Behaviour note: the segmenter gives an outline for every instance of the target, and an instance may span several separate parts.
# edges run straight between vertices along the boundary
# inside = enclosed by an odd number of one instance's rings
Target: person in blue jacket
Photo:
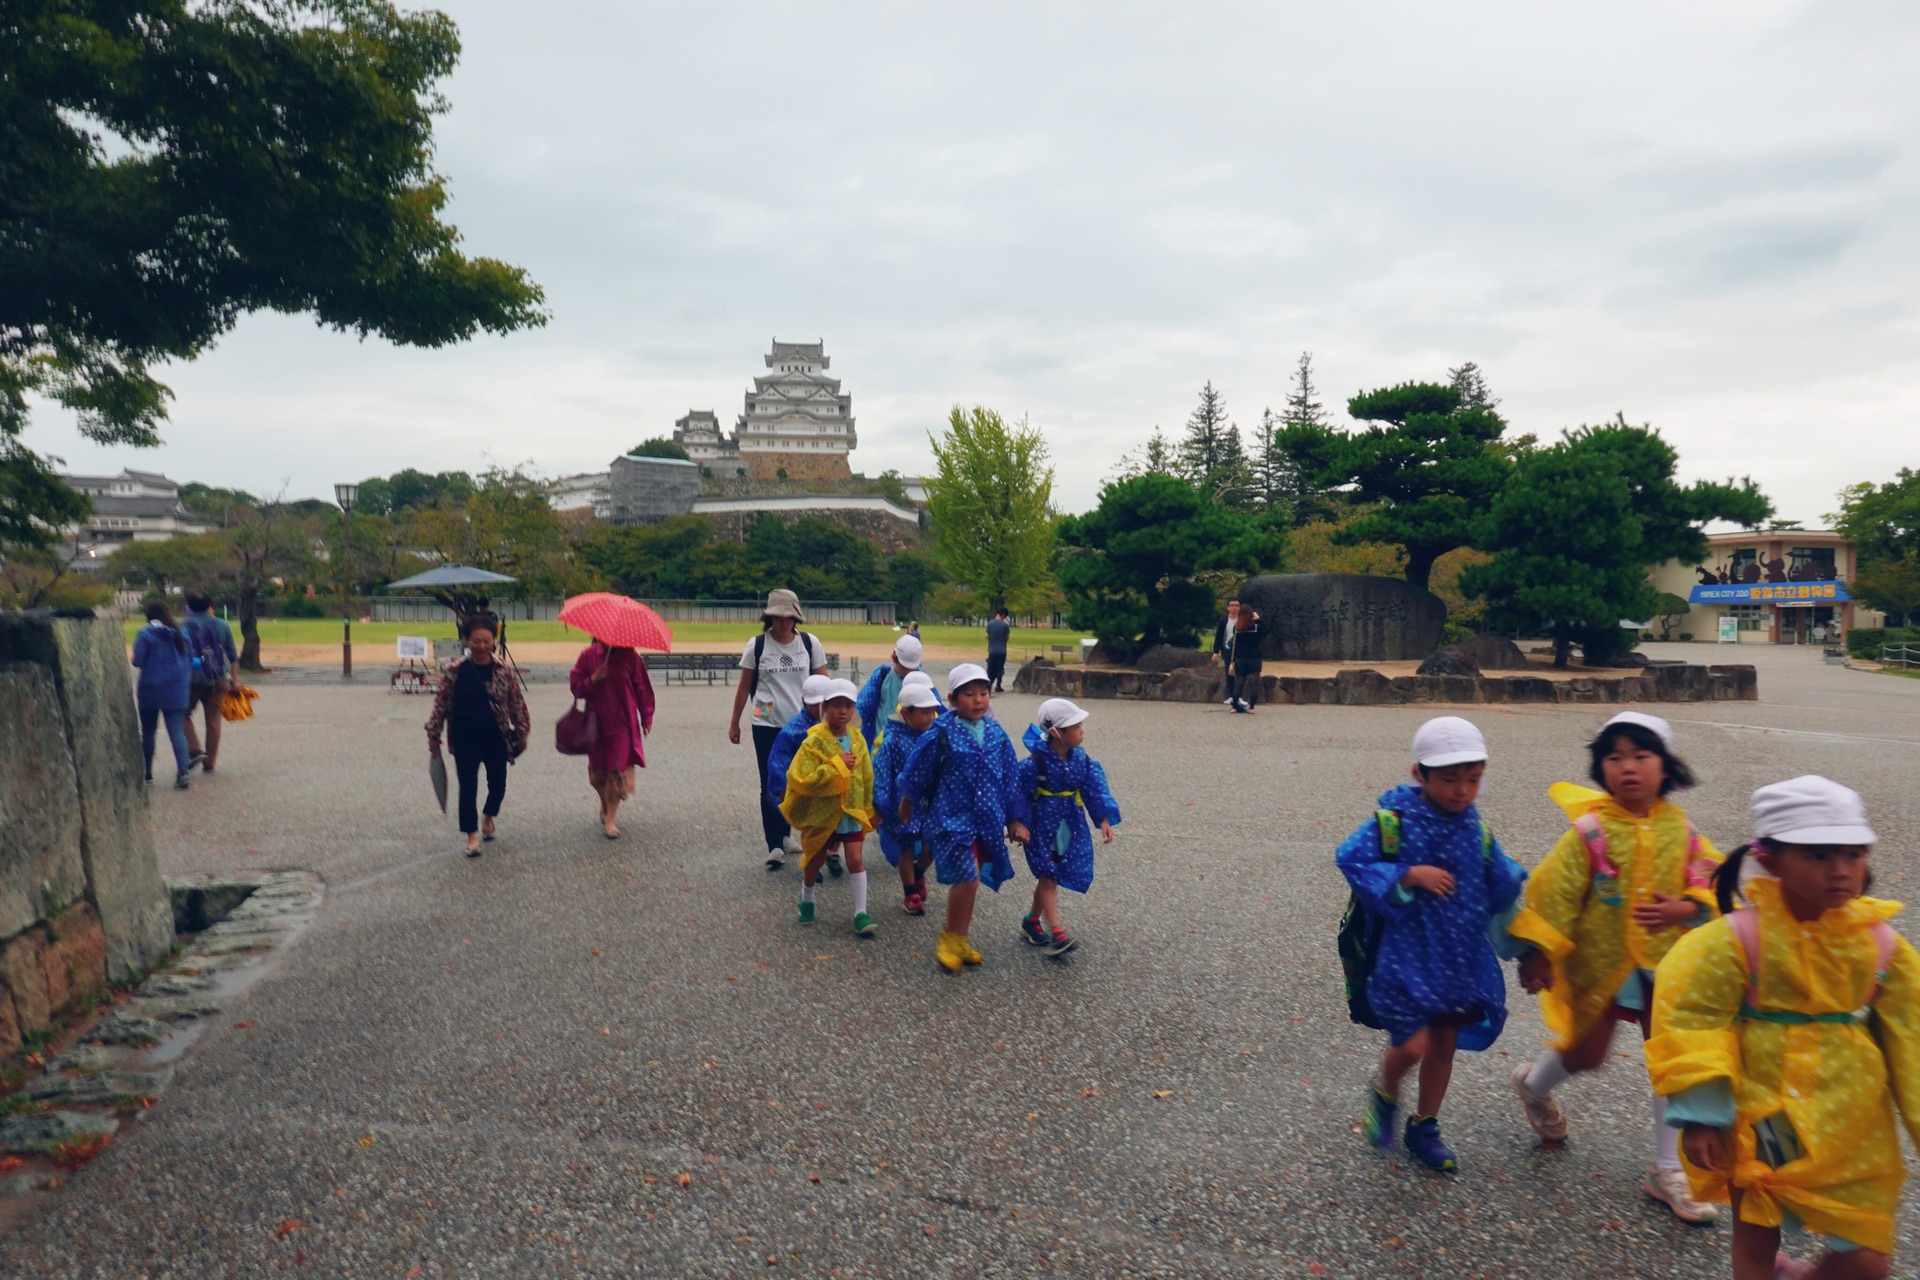
[[[191,757],[184,731],[193,667],[188,645],[165,602],[154,600],[144,606],[147,623],[135,637],[131,661],[140,673],[137,684],[137,703],[141,722],[146,781],[151,782],[158,724],[163,718],[177,764],[175,789],[188,790]]]
[[[876,749],[884,732],[901,722],[896,710],[902,685],[907,676],[920,669],[922,658],[922,643],[918,637],[910,634],[901,636],[895,645],[889,663],[875,668],[861,689],[855,702],[863,737]]]
[[[1094,870],[1094,845],[1089,823],[1098,824],[1105,844],[1113,842],[1113,826],[1121,822],[1120,810],[1110,791],[1103,768],[1084,751],[1084,722],[1090,714],[1069,700],[1055,698],[1043,702],[1022,740],[1030,755],[1019,765],[1020,788],[1031,804],[1033,840],[1026,847],[1026,862],[1037,881],[1031,909],[1021,926],[1024,938],[1050,956],[1064,955],[1079,945],[1061,923],[1057,893],[1061,886],[1084,895],[1090,889]]]
[[[820,718],[822,705],[832,678],[825,675],[809,674],[802,683],[802,708],[783,726],[769,750],[766,789],[767,798],[777,809],[785,799],[787,775],[795,753],[806,735]],[[840,855],[830,851],[826,857],[826,869],[833,878],[840,878],[844,870]],[[790,833],[786,852],[799,853],[798,838]]]
[[[1340,846],[1336,860],[1361,907],[1381,921],[1378,947],[1364,993],[1389,1040],[1377,1079],[1368,1091],[1362,1131],[1374,1146],[1391,1146],[1400,1085],[1410,1070],[1419,1066],[1418,1107],[1403,1131],[1406,1148],[1435,1171],[1453,1171],[1458,1161],[1440,1137],[1437,1115],[1448,1089],[1456,1049],[1485,1050],[1497,1040],[1507,1017],[1505,982],[1494,938],[1507,938],[1504,920],[1518,905],[1527,871],[1501,851],[1474,807],[1487,762],[1486,742],[1477,727],[1460,717],[1430,719],[1415,733],[1413,785],[1402,783],[1379,797],[1375,815]]]
[[[914,746],[899,784],[898,818],[907,823],[922,814],[922,832],[933,853],[936,876],[948,888],[946,922],[936,947],[936,961],[950,972],[981,963],[984,958],[967,939],[978,885],[983,880],[995,890],[1013,875],[1006,839],[1028,843],[1030,809],[1019,787],[1017,761],[1010,738],[990,714],[990,687],[985,670],[975,663],[957,664],[947,676],[951,709],[939,717]]]
[[[899,720],[891,725],[884,741],[873,754],[875,786],[874,804],[881,848],[889,863],[898,869],[902,882],[904,911],[913,916],[925,915],[925,874],[933,860],[922,834],[922,814],[904,822],[899,816],[900,780],[913,748],[939,715],[941,705],[931,685],[909,678],[902,686],[898,704]]]

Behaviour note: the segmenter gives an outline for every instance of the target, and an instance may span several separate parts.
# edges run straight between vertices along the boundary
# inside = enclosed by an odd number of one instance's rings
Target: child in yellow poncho
[[[1527,990],[1542,994],[1542,1014],[1555,1042],[1534,1064],[1517,1067],[1510,1080],[1536,1133],[1551,1146],[1564,1141],[1568,1127],[1552,1091],[1571,1076],[1606,1064],[1616,1020],[1637,1022],[1645,1035],[1654,968],[1687,929],[1715,915],[1709,878],[1722,856],[1694,830],[1684,811],[1666,798],[1671,791],[1693,785],[1693,774],[1676,753],[1671,726],[1658,717],[1627,711],[1608,721],[1589,745],[1590,775],[1604,792],[1561,782],[1550,791],[1574,824],[1527,880],[1526,906],[1509,930],[1537,949],[1521,959],[1520,978]],[[1663,1102],[1654,1099],[1653,1157],[1642,1189],[1689,1223],[1711,1223],[1717,1211],[1693,1199],[1679,1158],[1677,1133],[1663,1123]]]
[[[1657,1092],[1669,1100],[1668,1124],[1682,1127],[1689,1175],[1698,1195],[1732,1204],[1734,1280],[1816,1276],[1831,1280],[1877,1280],[1888,1275],[1904,1167],[1894,1113],[1897,1104],[1911,1136],[1920,1142],[1920,956],[1885,923],[1901,904],[1862,896],[1870,881],[1866,858],[1875,839],[1858,794],[1822,777],[1807,776],[1760,788],[1751,801],[1757,840],[1735,852],[1716,877],[1725,910],[1749,852],[1767,874],[1750,880],[1744,894],[1753,905],[1681,938],[1658,967],[1648,1065]],[[1779,1254],[1781,1227],[1796,1223],[1827,1237],[1828,1254],[1816,1263]]]
[[[803,885],[799,906],[799,923],[814,922],[814,895],[820,869],[830,851],[837,848],[843,853],[853,900],[853,930],[859,938],[871,938],[876,926],[867,911],[867,877],[861,852],[865,834],[874,829],[872,757],[855,722],[857,690],[850,680],[836,679],[829,683],[821,709],[821,719],[803,738],[788,769],[782,813],[801,837]]]

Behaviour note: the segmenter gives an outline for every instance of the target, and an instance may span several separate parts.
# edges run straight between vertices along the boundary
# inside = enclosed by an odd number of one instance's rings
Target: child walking
[[[877,750],[884,735],[900,722],[896,710],[903,681],[921,667],[922,642],[916,635],[902,635],[895,643],[889,663],[875,668],[860,692],[856,703],[861,730],[872,748]]]
[[[1521,960],[1520,979],[1527,990],[1541,994],[1542,1014],[1555,1042],[1536,1062],[1516,1068],[1510,1080],[1533,1130],[1548,1144],[1560,1144],[1569,1129],[1552,1091],[1573,1075],[1597,1069],[1607,1063],[1615,1022],[1634,1022],[1647,1034],[1654,969],[1687,930],[1715,916],[1710,877],[1722,858],[1667,795],[1694,784],[1693,773],[1676,753],[1673,731],[1663,718],[1626,711],[1608,721],[1588,745],[1591,778],[1603,792],[1563,782],[1549,791],[1573,823],[1527,882],[1527,905],[1511,926],[1514,935],[1537,948]],[[1687,1224],[1710,1224],[1718,1211],[1691,1196],[1679,1157],[1677,1132],[1664,1123],[1665,1102],[1654,1098],[1652,1157],[1642,1190]]]
[[[1057,900],[1060,886],[1085,895],[1093,880],[1094,848],[1089,822],[1098,824],[1105,844],[1113,841],[1113,827],[1121,822],[1121,814],[1109,788],[1103,768],[1082,747],[1089,713],[1067,699],[1048,699],[1039,707],[1035,722],[1022,737],[1029,754],[1020,764],[1020,787],[1031,808],[1033,840],[1026,845],[1026,861],[1037,882],[1030,910],[1021,927],[1026,940],[1049,956],[1063,956],[1079,945],[1062,924]]]
[[[864,836],[874,828],[872,761],[854,720],[857,690],[850,680],[833,679],[824,692],[820,722],[806,733],[789,767],[782,814],[801,835],[803,880],[798,918],[802,925],[815,921],[815,888],[822,863],[836,847],[844,853],[853,902],[852,931],[861,938],[872,937],[876,926],[867,911],[868,882],[862,855]]]
[[[781,806],[785,797],[788,771],[801,742],[820,718],[820,705],[833,678],[811,673],[802,681],[802,703],[799,711],[782,727],[769,749],[766,788],[767,799],[776,809]],[[835,879],[842,875],[842,865],[838,855],[830,852],[827,858],[827,870]],[[798,837],[789,833],[784,846],[786,852],[798,854],[801,850]],[[769,870],[780,870],[769,862]]]
[[[936,945],[936,961],[951,973],[984,960],[968,938],[978,885],[983,878],[994,891],[1013,875],[1006,839],[1029,843],[1029,806],[1019,786],[1017,762],[1010,739],[990,714],[990,687],[985,669],[976,664],[962,662],[948,673],[950,706],[916,742],[899,781],[899,818],[908,823],[920,812],[922,834],[933,852],[936,877],[948,887],[946,925]]]
[[[1474,806],[1489,757],[1483,736],[1470,721],[1442,716],[1424,723],[1413,738],[1413,783],[1401,783],[1378,798],[1376,814],[1342,844],[1336,858],[1360,909],[1379,922],[1378,943],[1363,990],[1371,1024],[1389,1032],[1389,1044],[1366,1098],[1362,1132],[1376,1146],[1391,1146],[1403,1078],[1419,1066],[1417,1104],[1404,1129],[1405,1146],[1431,1169],[1446,1172],[1458,1169],[1456,1157],[1440,1136],[1438,1115],[1449,1086],[1456,1049],[1485,1050],[1497,1040],[1506,1020],[1505,982],[1490,934],[1495,921],[1517,902],[1528,873],[1500,850]]]
[[[1904,1166],[1894,1113],[1896,1105],[1911,1137],[1920,1142],[1920,956],[1886,924],[1901,904],[1863,896],[1871,881],[1867,860],[1876,839],[1858,794],[1821,776],[1805,776],[1759,788],[1750,801],[1756,839],[1730,856],[1714,877],[1723,917],[1678,939],[1658,966],[1647,1060],[1654,1088],[1667,1101],[1666,1122],[1682,1130],[1688,1175],[1699,1198],[1732,1205],[1734,1280],[1811,1277],[1821,1280],[1876,1280],[1889,1275]],[[1781,1228],[1796,1225],[1826,1240],[1822,1257],[1796,1260],[1780,1252]],[[1733,895],[1748,857],[1765,872],[1746,882],[1746,908],[1731,911]]]
[[[925,874],[933,859],[922,833],[922,817],[918,814],[911,822],[900,819],[900,780],[912,749],[939,715],[939,701],[930,684],[906,683],[900,692],[897,709],[900,720],[890,726],[873,757],[876,807],[881,848],[890,865],[897,868],[901,878],[905,913],[915,916],[925,915]]]

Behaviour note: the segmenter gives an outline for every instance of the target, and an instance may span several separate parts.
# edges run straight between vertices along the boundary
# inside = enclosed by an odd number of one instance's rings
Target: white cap
[[[1053,698],[1043,702],[1038,709],[1034,724],[1044,734],[1050,734],[1053,730],[1069,728],[1086,720],[1091,714],[1069,700],[1062,698]]]
[[[932,676],[922,670],[915,670],[910,672],[902,678],[902,688],[918,685],[931,689],[935,688]]]
[[[897,699],[897,707],[902,710],[910,708],[938,708],[941,704],[931,683],[904,683]]]
[[[804,679],[802,686],[803,702],[809,705],[817,705],[825,699],[828,686],[832,683],[831,678],[823,675],[811,674]]]
[[[893,648],[894,659],[904,666],[917,671],[921,664],[923,648],[921,640],[915,635],[903,635],[896,642]]]
[[[1756,837],[1792,844],[1811,845],[1871,845],[1878,839],[1868,823],[1864,804],[1857,792],[1819,775],[1807,775],[1758,788],[1751,797],[1751,810]]]
[[[822,701],[844,698],[851,701],[857,700],[859,691],[852,681],[844,678],[834,678],[828,680],[822,697]]]
[[[1473,762],[1485,762],[1489,755],[1482,732],[1470,721],[1454,716],[1444,716],[1428,720],[1417,730],[1413,740],[1414,762],[1429,769]]]
[[[1630,725],[1646,729],[1656,736],[1668,752],[1675,751],[1675,740],[1672,728],[1668,721],[1656,716],[1634,711],[1626,711],[1613,716],[1602,728],[1601,733],[1620,725]]]
[[[987,672],[982,666],[972,663],[959,663],[951,669],[947,677],[947,687],[950,696],[960,687],[973,682],[984,682],[989,680]]]

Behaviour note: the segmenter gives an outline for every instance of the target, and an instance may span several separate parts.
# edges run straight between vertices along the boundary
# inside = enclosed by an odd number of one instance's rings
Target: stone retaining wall
[[[174,942],[171,901],[157,869],[139,741],[139,727],[121,628],[111,620],[0,616],[0,1054],[6,1054],[68,1007],[115,978],[147,970]]]
[[[1372,668],[1348,669],[1326,677],[1264,675],[1261,702],[1335,705],[1682,702],[1758,700],[1757,673],[1751,665],[1671,665],[1645,668],[1631,673],[1552,679],[1535,676],[1388,676]],[[1104,667],[1044,665],[1031,661],[1016,673],[1014,689],[1043,697],[1218,703],[1226,698],[1223,674],[1218,668],[1179,670],[1163,674]]]

